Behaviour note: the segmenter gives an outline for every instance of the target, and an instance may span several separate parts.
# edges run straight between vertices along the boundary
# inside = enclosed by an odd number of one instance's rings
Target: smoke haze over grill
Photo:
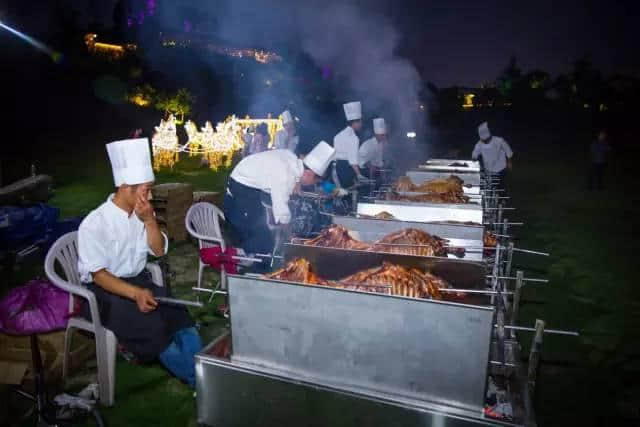
[[[356,100],[362,101],[365,128],[371,129],[371,117],[382,116],[387,119],[391,134],[402,137],[410,130],[423,135],[425,114],[418,114],[419,94],[422,84],[417,70],[410,61],[397,55],[396,50],[401,35],[374,1],[363,2],[330,0],[296,2],[285,0],[262,2],[247,0],[236,0],[223,2],[194,1],[186,2],[164,2],[159,10],[159,17],[165,27],[182,28],[182,13],[187,3],[189,9],[198,11],[202,21],[198,27],[207,31],[217,38],[244,47],[286,48],[301,50],[310,57],[318,68],[330,71],[336,104]],[[286,96],[302,88],[290,83],[280,83],[279,91],[263,91],[264,79],[259,77],[251,81],[237,81],[236,85],[253,86],[257,90],[251,91],[249,113],[258,114],[266,110],[278,114],[294,96]],[[341,123],[314,123],[318,127],[325,127],[324,137],[329,138],[338,132]],[[294,109],[308,125],[312,119],[307,113],[309,105],[295,105]],[[283,74],[293,74],[295,64],[282,64]],[[281,99],[271,99],[278,95]],[[290,82],[294,79],[283,79]]]

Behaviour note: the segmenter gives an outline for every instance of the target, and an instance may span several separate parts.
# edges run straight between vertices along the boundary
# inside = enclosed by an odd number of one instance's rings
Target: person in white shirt
[[[501,188],[505,189],[506,183],[506,178],[507,170],[512,170],[512,161],[513,153],[508,143],[503,138],[491,135],[487,122],[483,122],[478,128],[479,140],[476,144],[472,153],[472,159],[475,160],[481,159],[485,173],[496,175],[499,179],[499,184]]]
[[[274,149],[286,149],[292,152],[296,152],[296,148],[299,142],[299,136],[297,135],[297,131],[295,121],[290,112],[287,110],[281,114],[284,129],[278,131],[275,136]]]
[[[360,171],[359,166],[358,154],[359,150],[359,138],[356,132],[362,128],[361,102],[350,102],[343,105],[345,115],[348,125],[334,137],[333,144],[335,151],[334,174],[334,182],[338,187],[347,188],[352,187],[356,181],[364,179]]]
[[[387,133],[385,120],[382,118],[375,118],[373,121],[374,136],[362,143],[359,150],[359,166],[363,174],[364,175],[373,178],[377,169],[381,169],[384,165],[383,158],[383,145],[387,140]]]
[[[82,281],[95,294],[102,324],[113,332],[122,346],[142,361],[151,361],[157,357],[176,376],[193,386],[195,382],[195,370],[193,356],[200,350],[201,342],[188,313],[184,308],[158,304],[154,296],[169,296],[166,288],[154,286],[150,274],[145,268],[148,255],[162,256],[167,253],[168,239],[160,230],[148,198],[154,180],[148,140],[142,138],[113,142],[106,146],[112,166],[116,192],[82,221],[78,233],[78,270]]]
[[[272,208],[274,219],[277,224],[290,224],[291,214],[288,204],[291,195],[298,190],[300,185],[314,185],[318,177],[324,175],[334,155],[334,149],[322,140],[310,153],[301,159],[288,150],[269,150],[246,157],[233,169],[227,183],[224,199],[224,209],[225,217],[232,229],[235,244],[251,254],[272,252],[274,244],[273,236],[268,228],[265,209],[263,201]]]

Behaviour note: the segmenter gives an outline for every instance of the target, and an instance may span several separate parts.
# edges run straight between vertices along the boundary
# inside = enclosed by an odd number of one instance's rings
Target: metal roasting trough
[[[437,425],[456,426],[479,425],[513,425],[484,416],[488,376],[497,369],[491,355],[494,324],[494,307],[368,293],[245,276],[229,275],[229,304],[231,316],[231,336],[223,335],[196,356],[196,380],[198,423],[213,426],[258,425],[308,425],[310,417],[315,418],[315,425],[344,425],[344,415],[353,420],[346,425],[386,425],[393,420],[403,420],[402,425],[412,426]],[[341,262],[339,268],[317,266],[316,273],[328,278],[333,274],[354,273],[359,266]],[[518,376],[513,375],[505,379],[516,396],[526,396],[526,389]],[[513,370],[518,361],[500,357],[498,367]],[[521,415],[515,421],[515,425],[523,425],[522,411],[515,411]],[[232,350],[219,351],[222,345]]]

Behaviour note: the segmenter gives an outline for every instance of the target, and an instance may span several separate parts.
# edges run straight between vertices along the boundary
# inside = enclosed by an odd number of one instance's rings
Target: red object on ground
[[[220,247],[212,247],[210,248],[204,248],[200,249],[200,256],[202,261],[216,270],[220,272],[223,265],[226,272],[229,273],[234,274],[238,272],[237,264],[240,262],[232,258],[238,254],[236,248],[228,248],[223,252]]]

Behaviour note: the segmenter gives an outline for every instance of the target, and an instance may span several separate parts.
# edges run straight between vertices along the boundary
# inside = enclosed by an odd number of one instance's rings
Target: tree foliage
[[[155,106],[157,109],[163,111],[167,115],[171,113],[179,117],[179,121],[184,121],[185,116],[191,114],[193,104],[195,103],[196,97],[185,88],[181,88],[174,94],[161,93],[157,96]]]

